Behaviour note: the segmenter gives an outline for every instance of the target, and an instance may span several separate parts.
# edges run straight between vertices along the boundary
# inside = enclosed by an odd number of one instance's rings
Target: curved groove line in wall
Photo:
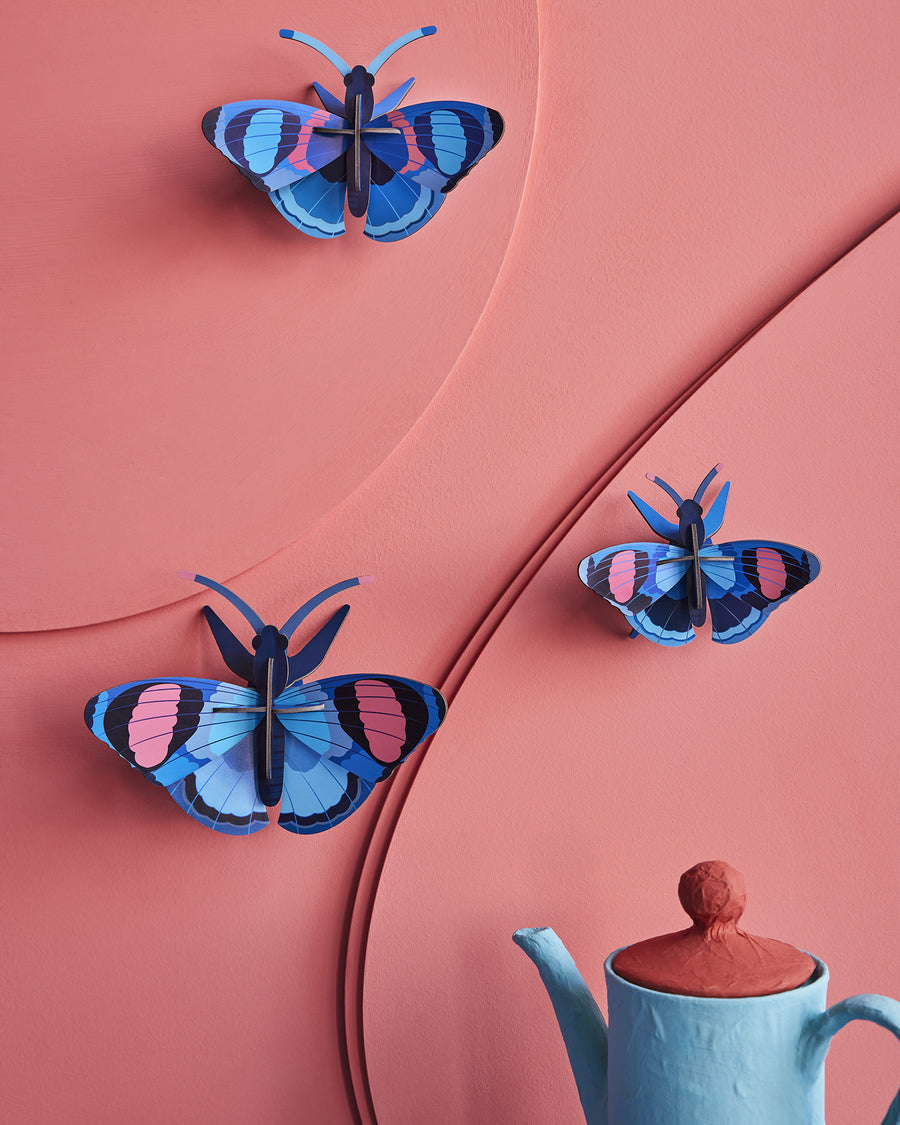
[[[591,485],[576,498],[556,522],[532,548],[463,643],[438,685],[450,703],[505,617],[556,548],[609,483],[666,422],[736,354],[801,295],[900,212],[899,203],[869,226],[765,315],[667,405],[609,461]],[[353,1080],[357,1121],[364,1125],[379,1125],[367,1070],[363,1021],[363,990],[366,947],[376,895],[393,835],[428,748],[418,755],[391,781],[376,815],[366,849],[359,866],[356,898],[347,911],[349,924],[344,943],[344,1035],[353,1034],[355,1053],[346,1039],[347,1058],[355,1057],[355,1064],[348,1068]]]

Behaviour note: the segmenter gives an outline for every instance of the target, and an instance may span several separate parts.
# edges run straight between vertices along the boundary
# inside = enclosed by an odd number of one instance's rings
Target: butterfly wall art
[[[653,531],[668,543],[638,542],[618,545],[587,556],[579,565],[580,580],[622,612],[632,627],[632,637],[642,636],[662,646],[679,646],[690,642],[706,619],[708,605],[713,640],[728,645],[747,639],[763,625],[771,611],[815,579],[821,569],[818,558],[802,548],[766,540],[750,540],[713,544],[710,539],[722,525],[731,482],[725,482],[704,518],[701,498],[722,465],[715,466],[704,478],[692,499],[682,500],[672,487],[658,477],[647,475],[675,501],[679,523],[669,522],[632,491],[627,494]]]
[[[251,653],[208,606],[202,609],[225,664],[247,687],[203,678],[156,678],[129,683],[100,692],[85,705],[85,721],[92,732],[150,780],[165,787],[177,803],[196,820],[219,832],[234,835],[252,834],[269,824],[268,809],[279,804],[278,825],[294,834],[318,833],[343,821],[442,723],[446,709],[444,698],[431,686],[394,675],[352,674],[305,682],[304,678],[322,663],[351,607],[342,605],[296,655],[287,656],[288,640],[304,618],[326,600],[348,588],[371,581],[371,577],[353,578],[333,585],[302,605],[280,629],[266,624],[240,597],[210,578],[183,572],[179,574],[219,592],[243,614],[255,631]]]
[[[502,137],[504,122],[498,111],[467,102],[435,101],[397,108],[415,80],[411,78],[376,104],[372,88],[379,68],[400,48],[437,30],[432,26],[418,29],[397,39],[367,66],[350,66],[328,46],[305,34],[283,28],[279,35],[310,46],[334,65],[344,79],[345,93],[341,99],[316,82],[312,84],[323,108],[285,101],[254,100],[231,103],[211,110],[202,118],[203,135],[258,188],[266,193],[287,222],[314,238],[331,239],[344,233],[345,200],[351,216],[365,218],[364,235],[380,242],[394,242],[412,235],[434,216],[449,192]]]

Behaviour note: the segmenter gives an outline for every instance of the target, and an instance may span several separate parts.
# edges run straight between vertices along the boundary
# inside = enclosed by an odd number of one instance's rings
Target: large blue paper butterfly
[[[346,91],[342,101],[316,82],[312,84],[324,108],[283,101],[243,101],[211,109],[202,120],[204,136],[270,198],[283,217],[300,230],[316,238],[329,239],[344,233],[345,195],[351,215],[366,218],[364,234],[383,243],[400,240],[420,229],[437,212],[446,195],[501,138],[504,122],[497,111],[471,103],[442,101],[397,108],[415,80],[411,78],[376,105],[373,94],[374,76],[385,61],[402,46],[437,31],[432,25],[401,36],[366,66],[350,66],[326,45],[304,34],[282,29],[279,35],[309,45],[330,61],[342,75]]]
[[[441,723],[447,706],[439,692],[427,685],[389,674],[345,675],[304,683],[303,679],[321,663],[350,609],[341,606],[296,656],[285,653],[290,636],[307,614],[334,594],[373,579],[356,577],[330,587],[299,608],[280,630],[264,622],[243,600],[215,581],[199,575],[181,574],[219,592],[241,611],[256,631],[251,654],[208,606],[202,609],[224,660],[233,673],[248,682],[247,688],[213,680],[181,678],[150,679],[121,685],[94,695],[85,708],[85,722],[94,734],[155,783],[163,785],[186,812],[215,831],[241,836],[261,830],[269,821],[267,809],[281,803],[278,822],[285,830],[301,834],[321,832],[341,822],[359,807],[380,780],[387,778]]]
[[[669,545],[644,542],[622,544],[588,556],[579,564],[579,578],[622,612],[632,627],[632,637],[639,635],[664,646],[681,646],[694,638],[694,627],[705,623],[708,603],[714,641],[728,645],[746,639],[762,626],[770,612],[819,575],[820,561],[804,549],[778,542],[751,540],[712,545],[711,537],[722,526],[730,484],[725,482],[704,520],[700,499],[721,466],[717,464],[703,480],[693,499],[684,500],[664,481],[648,474],[648,478],[665,490],[677,505],[678,525],[669,522],[631,491],[627,494],[654,532],[667,540]]]

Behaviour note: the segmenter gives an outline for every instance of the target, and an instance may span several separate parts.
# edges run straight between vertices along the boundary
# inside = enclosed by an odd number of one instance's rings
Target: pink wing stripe
[[[300,129],[296,146],[288,158],[289,163],[299,171],[312,172],[316,170],[307,162],[306,157],[308,146],[313,134],[313,129],[324,124],[330,115],[325,109],[314,111]]]
[[[610,565],[608,582],[612,593],[617,602],[624,604],[628,602],[634,593],[635,569],[635,551],[623,551],[615,555]]]
[[[425,162],[425,158],[417,144],[414,128],[401,111],[394,110],[386,115],[392,127],[400,128],[408,145],[408,164],[398,171],[400,175],[421,168]]]
[[[365,729],[370,751],[379,761],[390,762],[398,759],[406,739],[406,720],[399,701],[390,686],[380,681],[359,680],[355,686],[360,716]],[[378,714],[371,717],[377,724],[377,730],[370,730],[367,721],[374,695],[378,697]],[[361,690],[365,698],[360,697]]]
[[[756,566],[762,594],[771,601],[777,600],[783,593],[786,587],[787,575],[784,561],[780,553],[770,548],[756,548]]]
[[[155,684],[142,693],[133,709],[128,726],[128,741],[137,765],[147,769],[157,766],[166,758],[171,738],[177,719],[177,709],[181,696],[181,690],[178,684]],[[171,694],[166,693],[165,689],[171,689]]]

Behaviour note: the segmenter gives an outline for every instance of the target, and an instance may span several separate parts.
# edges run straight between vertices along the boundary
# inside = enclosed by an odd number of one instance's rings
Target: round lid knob
[[[815,970],[815,962],[809,955],[784,942],[752,936],[736,926],[746,905],[746,890],[743,875],[722,861],[705,861],[681,875],[678,890],[679,900],[694,924],[688,929],[634,944],[619,952],[612,963],[615,973],[627,981],[653,990],[692,996],[732,998],[767,995],[792,989],[806,982]]]

